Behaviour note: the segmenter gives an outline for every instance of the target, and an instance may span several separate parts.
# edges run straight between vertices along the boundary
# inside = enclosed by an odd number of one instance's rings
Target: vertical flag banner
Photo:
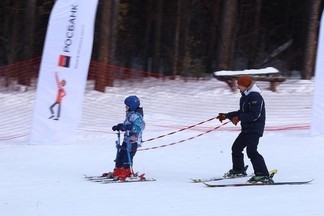
[[[30,142],[32,144],[67,143],[76,141],[76,129],[81,120],[82,108],[93,43],[94,27],[95,17],[97,8],[98,0],[57,0],[51,12],[41,62],[36,94],[35,106],[33,115]]]
[[[324,12],[323,10],[322,14],[320,30],[318,42],[317,55],[315,70],[315,83],[314,88],[313,103],[312,107],[311,126],[311,134],[314,135],[324,135],[324,129],[323,125],[324,119],[324,68]]]

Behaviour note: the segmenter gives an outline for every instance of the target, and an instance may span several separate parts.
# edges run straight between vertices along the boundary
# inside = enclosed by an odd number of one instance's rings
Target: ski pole
[[[120,131],[117,132],[117,137],[118,137],[115,143],[116,143],[116,147],[117,151],[115,161],[116,162],[118,158],[120,146]]]
[[[133,170],[131,158],[130,153],[131,149],[131,145],[129,141],[129,131],[126,131],[126,138],[125,140],[127,145],[126,150],[127,151],[128,163],[130,167],[131,174],[134,175],[134,171]]]

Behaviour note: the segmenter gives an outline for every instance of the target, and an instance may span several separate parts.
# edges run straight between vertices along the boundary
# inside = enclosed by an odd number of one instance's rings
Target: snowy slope
[[[260,141],[259,150],[266,160],[269,169],[277,168],[279,172],[275,177],[275,181],[316,179],[311,184],[299,186],[283,186],[243,188],[208,188],[201,184],[190,183],[190,177],[208,177],[222,175],[231,168],[231,145],[238,133],[239,128],[229,124],[223,126],[215,120],[210,121],[197,127],[145,143],[142,149],[149,148],[136,153],[134,167],[135,171],[145,172],[147,176],[157,178],[156,182],[122,184],[109,185],[85,181],[82,174],[95,175],[112,170],[114,165],[116,136],[110,129],[112,125],[123,120],[124,114],[123,98],[131,94],[136,94],[142,99],[147,127],[144,136],[144,141],[217,116],[218,112],[232,111],[238,108],[239,93],[231,93],[224,84],[214,80],[206,81],[190,81],[185,83],[177,81],[151,82],[143,82],[125,87],[118,86],[110,89],[104,94],[93,91],[87,91],[84,109],[85,114],[78,135],[79,143],[66,145],[29,145],[27,137],[0,142],[0,214],[6,216],[63,216],[113,215],[124,216],[128,215],[183,216],[193,216],[225,215],[229,216],[272,215],[317,216],[324,215],[323,197],[324,191],[324,171],[321,167],[324,161],[324,137],[310,137],[309,130],[313,82],[289,80],[278,87],[278,92],[263,90],[267,111],[267,129],[264,136]],[[203,133],[200,137],[174,145],[167,144],[194,137]],[[99,100],[103,105],[100,110],[90,111]],[[217,126],[222,126],[210,133],[204,133]],[[266,89],[268,83],[260,83],[261,88]],[[245,163],[252,166],[246,157]],[[101,122],[96,118],[104,118]]]

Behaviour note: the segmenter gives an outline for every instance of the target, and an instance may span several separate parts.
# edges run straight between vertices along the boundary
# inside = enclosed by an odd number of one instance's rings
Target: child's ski
[[[142,175],[130,177],[128,177],[124,180],[120,180],[112,178],[109,178],[101,176],[90,176],[84,175],[85,178],[90,181],[97,182],[106,183],[104,184],[111,183],[119,183],[136,182],[140,182],[155,181],[155,179],[153,178],[145,178],[143,173]]]
[[[122,180],[106,179],[101,182],[105,184],[114,183],[124,183],[139,182],[146,182],[157,181],[153,178],[147,178],[131,177],[127,177],[126,179],[122,181]]]

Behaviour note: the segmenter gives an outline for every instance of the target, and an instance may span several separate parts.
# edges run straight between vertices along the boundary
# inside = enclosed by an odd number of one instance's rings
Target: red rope
[[[193,125],[180,129],[176,131],[171,132],[167,134],[161,135],[157,137],[148,139],[149,140],[142,141],[144,142],[142,143],[147,142],[154,140],[170,135],[186,130],[187,130],[194,127],[205,123],[213,120],[217,118],[218,117],[214,117],[212,118],[211,118],[205,121],[203,121],[197,124]]]
[[[203,133],[201,133],[195,136],[182,140],[168,144],[162,145],[155,147],[145,148],[141,148],[137,151],[142,151],[156,149],[165,147],[181,143],[194,139],[211,132],[227,124],[228,123],[229,123],[229,121],[224,123],[223,124],[207,131]]]

